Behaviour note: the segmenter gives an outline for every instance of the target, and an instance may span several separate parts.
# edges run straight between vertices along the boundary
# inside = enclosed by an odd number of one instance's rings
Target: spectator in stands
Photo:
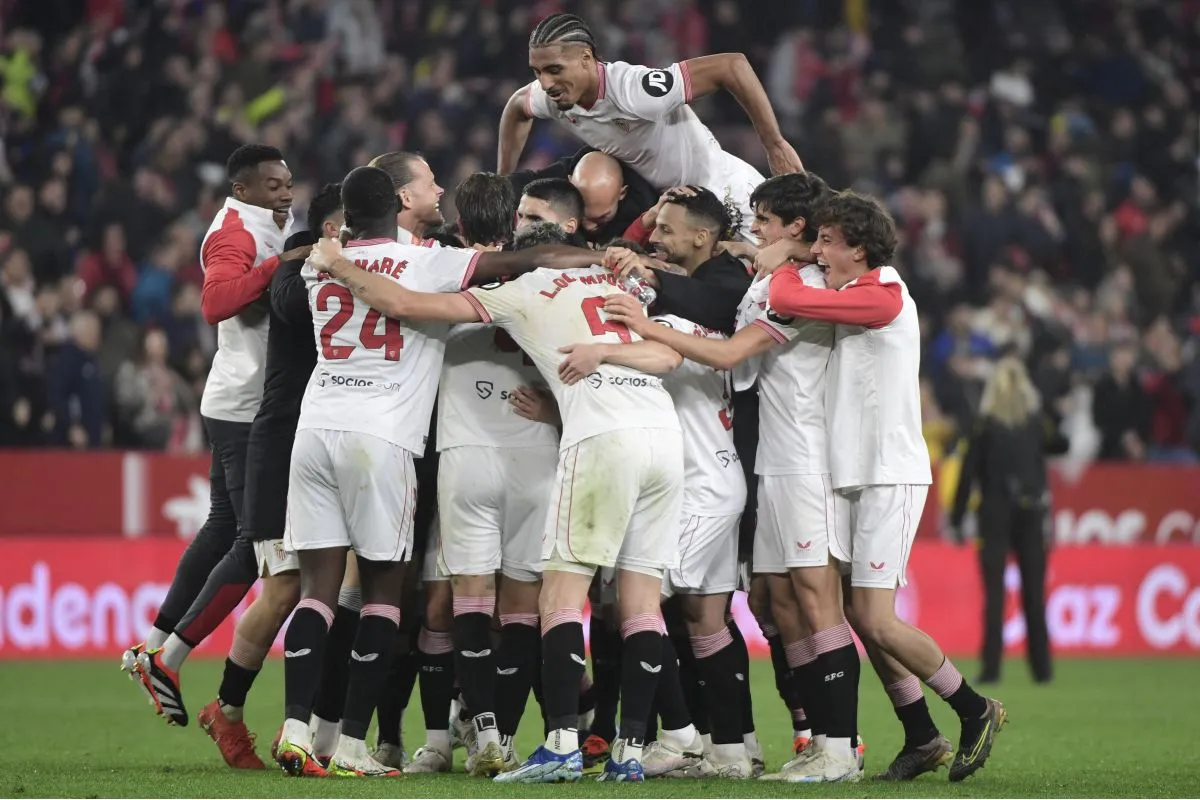
[[[120,301],[127,307],[137,280],[136,268],[126,249],[126,240],[124,227],[118,222],[110,222],[103,227],[99,246],[88,251],[80,260],[77,272],[84,283],[86,296],[90,298],[103,286],[112,286],[117,290]]]
[[[101,340],[100,321],[93,311],[77,311],[71,319],[71,338],[59,348],[51,366],[47,383],[49,410],[53,417],[53,441],[60,446],[67,446],[77,449],[92,449],[100,447],[104,442],[107,406],[97,353]]]
[[[166,336],[160,329],[152,328],[143,332],[139,355],[120,364],[115,383],[114,444],[125,447],[162,450],[186,428],[188,412],[194,409],[195,402],[187,383],[167,364],[168,344]]]
[[[1123,343],[1112,349],[1109,359],[1109,372],[1097,382],[1093,398],[1093,420],[1101,434],[1101,446],[1098,457],[1103,460],[1126,460],[1139,461],[1146,458],[1149,441],[1152,409],[1150,399],[1142,388],[1135,373],[1136,349],[1133,344]]]

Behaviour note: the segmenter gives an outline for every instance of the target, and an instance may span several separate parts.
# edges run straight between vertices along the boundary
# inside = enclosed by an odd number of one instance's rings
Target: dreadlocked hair
[[[585,21],[577,15],[566,13],[555,13],[541,20],[530,33],[529,48],[557,45],[580,44],[589,47],[594,55],[597,49],[593,33]]]

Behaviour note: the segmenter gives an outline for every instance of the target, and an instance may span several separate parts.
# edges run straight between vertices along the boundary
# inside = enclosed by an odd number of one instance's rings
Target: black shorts
[[[282,419],[260,418],[255,420],[249,432],[246,461],[246,477],[241,536],[254,541],[283,539],[286,520],[291,450],[296,433],[297,419]]]

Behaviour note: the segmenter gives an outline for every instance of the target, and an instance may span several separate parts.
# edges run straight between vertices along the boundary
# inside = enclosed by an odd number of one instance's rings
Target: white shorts
[[[678,430],[638,428],[613,431],[590,437],[561,451],[542,541],[543,568],[592,575],[597,567],[615,567],[658,577],[678,563],[679,522],[683,487],[683,438]]]
[[[906,567],[928,492],[929,485],[901,485],[870,486],[837,491],[838,513],[835,534],[830,543],[830,553],[839,561],[849,566],[852,587],[893,589],[906,584]]]
[[[376,561],[407,561],[411,556],[413,541],[413,518],[417,484],[411,452],[380,438],[364,433],[327,430],[304,429],[297,432],[291,457],[287,523],[284,540],[287,549],[296,551],[343,547],[351,547],[360,558]]]
[[[449,575],[487,575],[499,570],[514,581],[537,581],[541,572],[541,534],[544,528],[557,460],[557,446],[506,448],[467,446],[449,448],[441,453],[438,478],[438,502],[440,522],[439,572]]]
[[[765,475],[759,477],[757,500],[757,521],[753,549],[753,574],[782,574],[793,568],[826,566],[829,562],[830,540],[834,533],[836,509],[830,475]]]
[[[664,585],[669,587],[670,593],[705,595],[733,592],[738,582],[738,563],[737,556],[739,525],[741,514],[712,517],[685,514],[680,529],[680,562],[678,568],[669,570]]]
[[[296,552],[285,548],[283,539],[255,541],[253,544],[259,577],[279,575],[283,573],[299,571],[299,560]]]

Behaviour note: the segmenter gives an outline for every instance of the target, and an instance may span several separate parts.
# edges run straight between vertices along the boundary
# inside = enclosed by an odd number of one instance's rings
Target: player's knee
[[[769,624],[773,624],[773,617],[771,613],[770,598],[764,586],[763,590],[755,591],[752,585],[752,590],[747,597],[747,604],[753,616],[760,626]]]
[[[281,622],[292,612],[299,601],[301,592],[299,573],[270,576],[264,581],[262,597],[273,617]]]
[[[852,620],[852,626],[854,630],[865,643],[885,651],[889,651],[889,643],[898,620],[893,610],[883,607],[869,606],[861,604],[853,604]]]

